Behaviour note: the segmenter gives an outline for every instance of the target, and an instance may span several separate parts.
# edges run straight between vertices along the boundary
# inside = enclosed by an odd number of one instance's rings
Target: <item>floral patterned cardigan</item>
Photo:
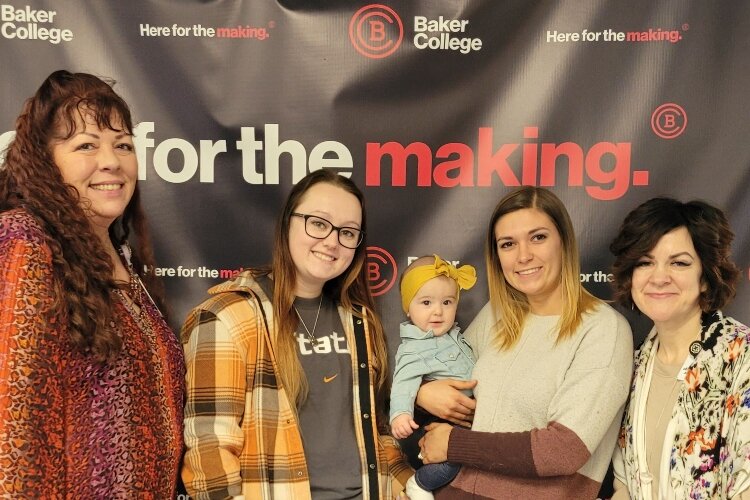
[[[702,316],[701,348],[683,369],[684,379],[667,429],[662,461],[660,483],[660,498],[689,499],[732,498],[750,487],[750,328],[717,311]],[[632,498],[651,499],[650,474],[646,466],[644,424],[646,403],[653,367],[653,359],[659,346],[653,329],[641,348],[636,352],[630,398],[626,410],[614,460],[615,474],[619,480],[626,484]]]

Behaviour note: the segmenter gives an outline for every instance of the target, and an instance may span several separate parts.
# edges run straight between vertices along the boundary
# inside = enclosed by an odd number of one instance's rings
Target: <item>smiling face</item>
[[[508,284],[526,296],[532,313],[543,315],[562,314],[562,283],[561,279],[563,252],[562,241],[554,223],[544,212],[535,208],[526,208],[507,213],[498,219],[494,227],[494,234],[501,267],[505,279]]]
[[[338,232],[334,229],[325,239],[316,239],[306,234],[304,218],[293,216],[289,223],[289,249],[296,271],[296,285],[295,294],[299,297],[311,298],[320,295],[324,284],[345,272],[352,262],[356,250],[343,247],[338,240]],[[310,187],[302,197],[300,202],[294,209],[295,213],[319,216],[329,221],[335,226],[361,228],[362,216],[362,209],[357,197],[341,188],[325,182],[320,182]]]
[[[123,214],[134,192],[137,180],[138,166],[131,135],[122,130],[101,129],[91,117],[84,114],[86,120],[79,120],[74,134],[69,139],[53,141],[51,145],[51,154],[65,182],[75,188],[79,194],[82,205],[94,227],[105,233],[114,220]]]
[[[425,282],[419,289],[409,305],[408,316],[414,325],[426,332],[432,331],[435,336],[441,336],[450,330],[455,323],[458,300],[456,281],[446,276],[438,276]]]
[[[705,285],[701,282],[702,266],[689,233],[685,227],[679,227],[662,236],[652,250],[640,259],[633,270],[631,292],[633,300],[639,310],[651,319],[659,331],[676,330],[683,325],[693,323],[700,315],[699,296]]]

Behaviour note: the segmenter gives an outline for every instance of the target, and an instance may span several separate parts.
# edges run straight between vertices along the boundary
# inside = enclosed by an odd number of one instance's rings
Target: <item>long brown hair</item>
[[[55,279],[56,295],[51,314],[66,316],[67,333],[76,347],[102,361],[114,357],[121,349],[122,341],[110,325],[113,318],[113,290],[117,287],[113,279],[113,263],[93,230],[76,189],[64,182],[61,172],[53,160],[51,149],[53,142],[67,140],[75,134],[79,124],[86,118],[92,119],[99,127],[132,134],[133,126],[129,107],[108,83],[93,75],[58,70],[48,76],[32,98],[28,99],[16,121],[15,137],[8,147],[0,177],[0,211],[22,207],[40,221],[46,235],[46,243],[50,246]],[[110,239],[117,249],[132,233],[135,237],[132,260],[137,270],[155,266],[144,214],[140,204],[140,191],[137,187],[123,214],[109,229]],[[158,306],[165,311],[162,290],[153,273],[146,273],[144,280]]]
[[[562,267],[561,274],[563,301],[563,310],[559,323],[557,341],[571,337],[581,322],[582,314],[591,308],[600,301],[583,288],[580,282],[580,258],[572,222],[564,205],[551,191],[543,188],[527,186],[512,192],[504,197],[497,205],[490,219],[487,232],[485,257],[487,266],[490,301],[499,321],[496,327],[496,335],[497,345],[504,350],[512,347],[520,337],[529,308],[527,297],[507,283],[501,267],[495,235],[495,223],[505,215],[518,210],[532,208],[540,210],[552,220],[560,236],[562,244]]]
[[[317,183],[326,183],[340,188],[356,197],[360,204],[362,212],[361,227],[365,238],[356,249],[352,262],[346,271],[339,276],[325,283],[323,292],[336,300],[345,309],[358,317],[364,317],[369,325],[370,341],[374,354],[373,365],[376,375],[375,382],[378,400],[384,403],[388,388],[388,357],[385,337],[382,325],[375,311],[374,301],[369,288],[365,265],[366,253],[366,233],[367,229],[365,203],[363,194],[352,181],[330,170],[322,169],[309,174],[293,187],[276,224],[272,267],[274,288],[273,308],[276,327],[276,348],[282,382],[299,408],[305,400],[308,392],[307,380],[297,355],[294,332],[298,325],[298,319],[293,311],[296,283],[296,270],[289,248],[289,231],[291,215],[297,208],[306,192]]]

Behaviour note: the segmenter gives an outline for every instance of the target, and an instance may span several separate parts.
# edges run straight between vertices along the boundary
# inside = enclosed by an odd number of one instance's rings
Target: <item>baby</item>
[[[469,290],[477,280],[474,267],[467,265],[457,268],[435,255],[431,257],[421,257],[410,264],[403,273],[400,288],[403,308],[409,320],[400,324],[400,335],[402,342],[398,349],[391,393],[390,419],[392,435],[403,440],[419,427],[413,419],[415,398],[422,381],[443,378],[470,379],[475,360],[471,349],[461,333],[455,321],[460,290]],[[458,473],[460,466],[447,462],[422,466],[406,484],[406,493],[410,500],[432,499],[432,491],[450,482]]]

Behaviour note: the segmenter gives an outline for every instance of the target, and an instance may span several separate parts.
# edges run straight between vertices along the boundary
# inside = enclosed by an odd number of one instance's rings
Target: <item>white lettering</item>
[[[15,20],[13,13],[13,6],[4,4],[0,6],[0,20],[5,21],[11,21]]]
[[[57,44],[63,41],[70,42],[73,38],[72,30],[40,26],[40,24],[53,23],[57,11],[37,10],[27,6],[22,9],[15,9],[10,5],[2,4],[0,8],[0,21],[4,22],[0,28],[0,34],[6,39],[31,40],[43,40],[53,44]]]
[[[465,33],[469,20],[447,19],[442,16],[431,20],[423,16],[415,16],[414,21],[414,28],[415,34],[413,42],[417,49],[446,50],[450,50],[457,51],[463,54],[467,54],[473,51],[481,50],[483,41],[479,38],[467,37],[457,37],[452,34]]]
[[[415,32],[429,32],[436,33],[443,32],[445,33],[450,32],[454,33],[465,32],[467,26],[469,22],[468,20],[447,19],[440,15],[437,20],[429,20],[423,16],[415,16],[414,21],[414,28]]]
[[[348,169],[353,169],[353,159],[350,151],[341,143],[334,141],[324,141],[314,147],[310,153],[309,164],[309,168],[310,172],[325,168]],[[351,172],[340,172],[340,174],[348,178],[351,176]],[[294,176],[293,183],[299,182],[302,177],[298,178]],[[334,157],[329,157],[331,153]]]
[[[213,142],[209,140],[200,140],[200,182],[207,183],[214,182],[214,161],[217,154],[226,152],[227,150],[226,141],[224,140]]]
[[[307,347],[312,344],[310,342],[303,334],[297,334],[296,336],[300,349],[301,355],[308,355],[313,354],[312,350]]]
[[[52,23],[57,11],[36,10],[27,5],[24,9],[14,10],[13,6],[4,4],[0,6],[0,20],[5,21],[12,21],[32,23]]]
[[[187,140],[179,138],[172,138],[164,141],[157,146],[154,152],[153,159],[154,168],[158,175],[168,182],[175,183],[180,183],[188,181],[194,176],[198,169],[198,155],[196,149]],[[183,157],[183,164],[181,169],[175,171],[170,168],[168,160],[170,152],[174,149],[181,150]]]
[[[138,180],[146,180],[147,173],[146,150],[154,146],[154,139],[147,137],[149,133],[154,133],[154,122],[142,122],[134,126],[133,135],[133,141],[136,152],[136,156],[138,163]]]
[[[285,153],[290,155],[292,159],[293,179],[301,179],[306,173],[306,151],[303,145],[298,141],[290,139],[279,144],[278,124],[268,124],[265,128],[265,161],[266,169],[265,184],[279,184],[279,159],[281,155]]]
[[[339,333],[335,331],[330,335],[333,345],[335,352],[345,354],[349,354],[350,352],[348,348],[345,335]]]
[[[255,127],[241,127],[241,140],[236,142],[236,148],[242,152],[242,172],[244,180],[251,184],[263,184],[263,175],[256,170],[256,157],[255,153],[262,150],[263,146],[262,142],[255,139]]]

